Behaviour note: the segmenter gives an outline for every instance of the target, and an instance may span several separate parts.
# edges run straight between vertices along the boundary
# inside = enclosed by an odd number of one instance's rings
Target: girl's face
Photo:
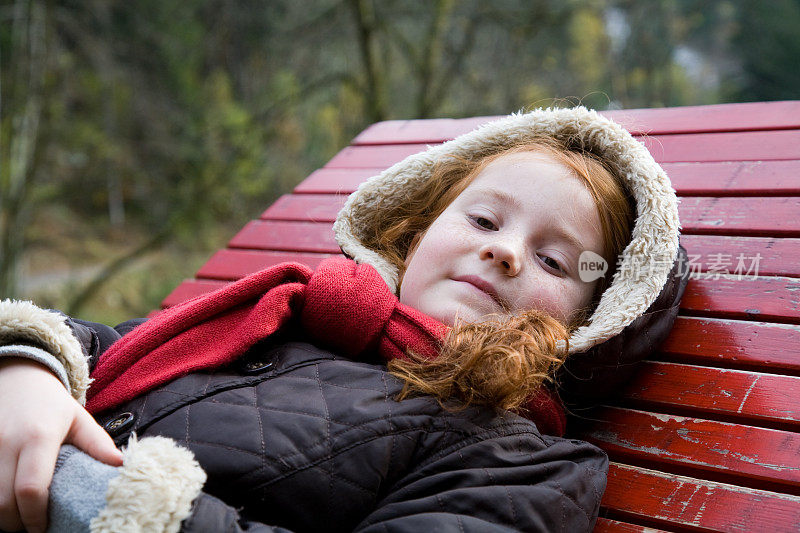
[[[502,156],[487,165],[430,226],[406,258],[406,269],[400,289],[400,301],[450,325],[458,318],[466,322],[479,322],[491,314],[506,314],[538,308],[563,321],[568,321],[576,311],[590,304],[597,281],[587,283],[580,280],[577,260],[585,249],[602,255],[604,245],[598,212],[591,194],[570,169],[546,154],[538,152],[522,152]]]

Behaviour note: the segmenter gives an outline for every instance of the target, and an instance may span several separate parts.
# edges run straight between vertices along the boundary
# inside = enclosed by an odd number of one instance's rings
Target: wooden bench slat
[[[338,152],[323,168],[329,169],[344,168],[348,169],[359,168],[387,168],[408,156],[425,150],[428,146],[427,144],[391,144],[393,145],[361,146],[351,145]]]
[[[656,134],[718,132],[787,129],[800,127],[800,101],[777,101],[775,102],[763,102],[658,108],[602,111],[602,114],[621,124],[630,131],[639,134]]]
[[[323,194],[305,195],[287,194],[280,197],[259,216],[263,220],[290,220],[320,222],[333,222],[347,199],[347,195],[333,195]]]
[[[678,194],[683,196],[700,195],[708,196],[747,195],[760,196],[765,195],[800,195],[800,160],[778,160],[776,161],[747,161],[687,163],[665,163],[663,167]]]
[[[793,101],[782,102],[729,104],[705,106],[690,106],[673,108],[603,111],[602,114],[616,121],[634,134],[656,134],[731,131],[744,131],[766,129],[800,128],[800,103]],[[380,122],[369,126],[353,140],[353,144],[430,143],[440,143],[472,130],[478,126],[501,117],[497,116],[454,119],[397,120]]]
[[[601,446],[613,460],[683,474],[729,483],[796,495],[800,494],[800,433],[675,415],[670,415],[616,407],[601,407],[576,424],[578,436]]]
[[[663,135],[648,136],[640,139],[659,163],[681,162],[714,162],[737,161],[790,160],[800,159],[800,130],[772,130],[737,132]],[[326,164],[325,168],[366,168],[387,167],[411,155],[425,150],[428,144],[351,145],[343,149]]]
[[[660,533],[666,530],[657,529],[628,523],[601,517],[598,517],[593,533]]]
[[[800,130],[789,130],[750,131],[717,133],[682,134],[650,136],[640,139],[658,162],[715,162],[738,161],[791,160],[800,159]]]
[[[795,431],[800,430],[800,377],[728,369],[708,368],[676,363],[647,361],[626,386],[623,395],[625,405],[637,408],[746,424]]]
[[[625,520],[649,523],[670,529],[681,526],[702,531],[769,531],[773,533],[795,532],[800,519],[800,497],[692,478],[612,462],[609,471],[608,487],[604,495],[601,512]]]
[[[772,321],[786,323],[800,323],[800,282],[797,278],[771,277],[744,278],[739,280],[729,276],[720,276],[719,279],[690,279],[681,302],[681,309],[695,315],[739,319],[753,319],[761,321]]]
[[[758,262],[758,275],[765,276],[775,276],[800,277],[800,238],[741,237],[691,234],[681,235],[680,241],[687,250],[693,265],[698,263],[700,272],[705,272],[713,262],[721,254],[729,256],[733,267],[729,271],[734,271],[738,257],[751,261],[756,258],[761,258]]]
[[[336,254],[318,253],[280,252],[266,250],[262,251],[224,249],[216,252],[196,273],[197,278],[204,278],[226,280],[236,280],[263,269],[285,262],[298,262],[306,265],[313,269],[325,258],[331,257]]]
[[[793,375],[800,375],[800,326],[746,321],[678,316],[670,335],[661,347],[659,355],[669,361],[762,371],[781,372]]]
[[[452,139],[461,134],[467,133],[484,124],[502,118],[502,116],[485,116],[455,119],[446,118],[415,120],[391,120],[379,122],[369,126],[352,140],[352,145],[410,143],[439,143]]]
[[[683,233],[753,236],[792,237],[800,236],[800,197],[730,197],[726,198],[696,197],[684,197],[680,199],[679,212]]]
[[[297,194],[350,194],[355,191],[360,184],[369,178],[378,174],[387,167],[381,168],[322,168],[315,171],[294,188],[293,192]]]
[[[751,195],[755,196],[800,195],[800,160],[779,160],[777,161],[747,161],[672,163],[665,163],[663,166],[678,194],[686,196],[698,195],[709,196]],[[365,180],[379,173],[387,167],[377,168],[322,168],[314,172],[294,189],[294,193],[311,194],[350,194]]]
[[[232,238],[228,245],[232,248],[251,248],[305,252],[338,253],[340,249],[334,238],[330,223],[320,224],[309,222],[292,222],[255,220],[250,222]]]
[[[683,234],[705,234],[784,237],[799,237],[800,231],[800,197],[733,197],[729,198],[683,197],[679,206],[679,213]],[[282,196],[261,214],[261,220],[271,220],[325,222],[333,222],[346,201],[347,195],[315,194],[288,194]]]
[[[168,295],[161,303],[162,308],[170,307],[195,297],[218,289],[228,284],[228,282],[216,280],[189,279],[185,280]]]

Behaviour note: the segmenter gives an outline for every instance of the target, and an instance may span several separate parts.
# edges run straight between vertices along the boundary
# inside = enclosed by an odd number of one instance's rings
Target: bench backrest
[[[595,442],[607,451],[612,462],[597,531],[643,531],[649,528],[684,531],[800,531],[800,167],[800,102],[776,102],[605,112],[639,136],[670,176],[681,200],[682,241],[693,260],[693,273],[673,333],[617,400],[571,421],[572,435]],[[330,227],[345,198],[360,182],[408,155],[472,129],[492,117],[462,119],[388,121],[371,125],[330,161],[252,221],[198,271],[195,279],[184,282],[163,301],[166,307],[260,269],[289,259],[315,266],[325,257],[339,253]]]

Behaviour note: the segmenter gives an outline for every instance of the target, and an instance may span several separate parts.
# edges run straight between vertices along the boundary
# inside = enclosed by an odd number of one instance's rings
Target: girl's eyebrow
[[[488,196],[501,203],[521,210],[521,205],[517,198],[503,191],[492,188],[481,188],[480,187],[473,189],[473,193],[482,197]]]
[[[557,237],[567,242],[573,248],[582,252],[586,250],[584,245],[577,237],[564,228],[560,227],[554,231]]]

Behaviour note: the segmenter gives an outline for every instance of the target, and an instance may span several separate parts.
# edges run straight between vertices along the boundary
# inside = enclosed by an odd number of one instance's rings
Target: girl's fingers
[[[42,440],[28,445],[20,452],[15,480],[15,495],[22,523],[29,532],[45,531],[47,523],[48,489],[51,482],[60,445],[57,441]]]
[[[47,519],[48,490],[59,448],[76,416],[78,405],[52,373],[34,361],[7,357],[8,361],[0,361],[0,445],[0,528],[12,531],[19,530],[23,525],[30,531],[44,531]]]
[[[3,453],[0,456],[0,530],[5,531],[16,531],[22,529],[23,525],[20,519],[16,499],[14,493],[14,485],[17,462],[17,453],[8,453],[8,449],[0,448]]]
[[[106,432],[91,416],[86,410],[79,406],[77,414],[66,441],[74,445],[95,459],[112,466],[118,466],[122,465],[122,454],[116,447],[111,437]]]

